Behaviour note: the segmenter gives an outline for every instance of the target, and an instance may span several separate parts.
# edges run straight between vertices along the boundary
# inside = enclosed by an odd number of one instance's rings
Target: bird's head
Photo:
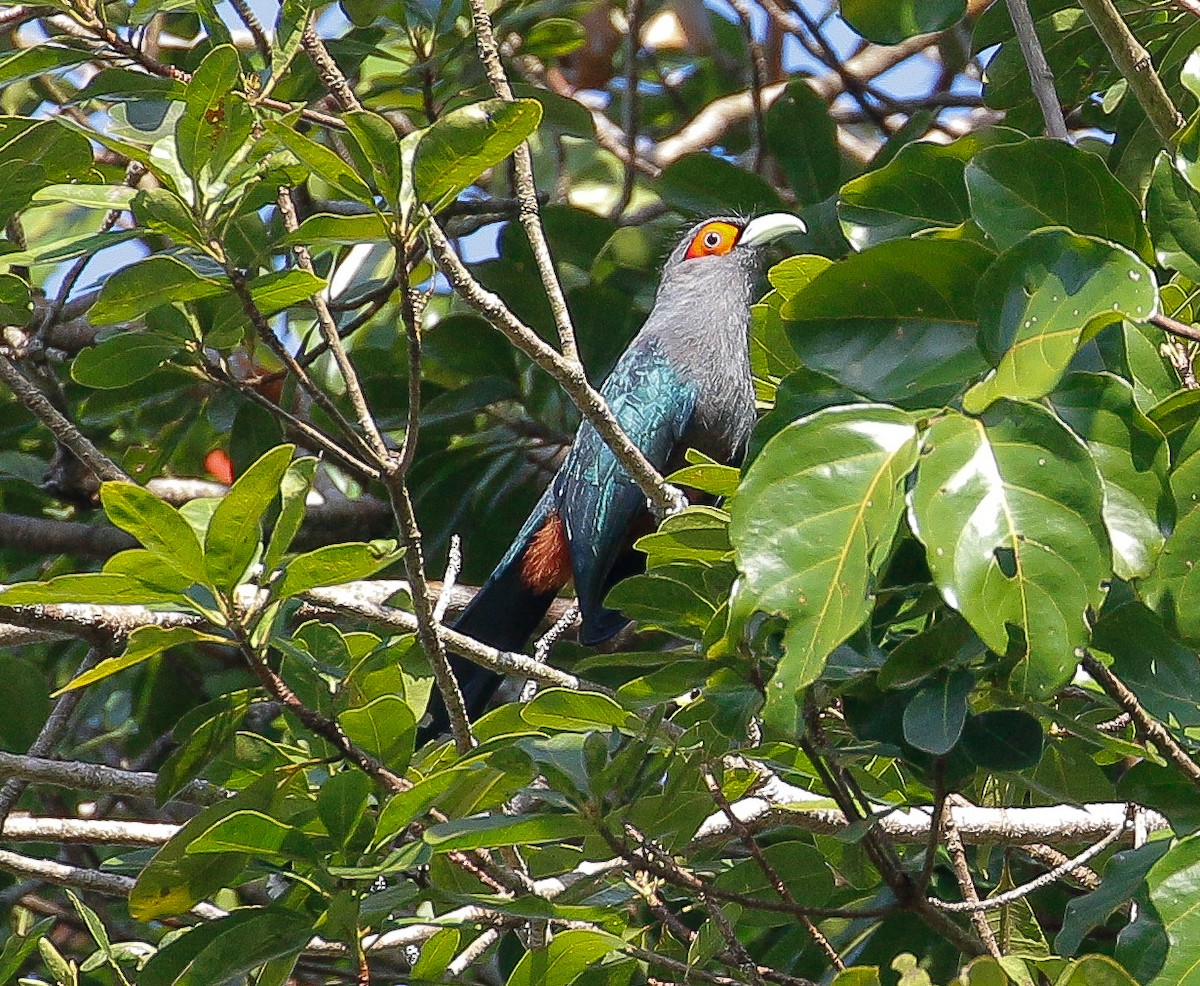
[[[762,248],[787,235],[807,232],[805,222],[795,216],[785,213],[771,213],[749,220],[731,217],[715,217],[697,223],[683,237],[672,252],[664,268],[664,276],[678,275],[689,279],[738,272],[744,276],[756,273],[761,262]]]

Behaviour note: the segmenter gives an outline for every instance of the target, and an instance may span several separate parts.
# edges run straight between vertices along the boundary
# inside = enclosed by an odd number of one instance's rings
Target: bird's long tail
[[[565,532],[559,515],[540,504],[522,530],[513,546],[470,603],[452,625],[455,630],[500,650],[519,651],[525,646],[547,612],[558,592],[570,577],[570,557]],[[483,712],[502,679],[501,675],[475,664],[456,654],[450,654],[450,663],[460,686],[469,719],[474,720]],[[436,689],[430,703],[431,721],[418,732],[418,745],[449,730],[449,720],[440,693]]]

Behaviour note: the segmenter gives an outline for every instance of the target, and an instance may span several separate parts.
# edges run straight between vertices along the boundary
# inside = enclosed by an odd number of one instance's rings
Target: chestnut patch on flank
[[[538,593],[558,591],[571,577],[571,563],[569,545],[564,525],[558,514],[552,513],[532,538],[521,562],[521,576],[525,584]]]

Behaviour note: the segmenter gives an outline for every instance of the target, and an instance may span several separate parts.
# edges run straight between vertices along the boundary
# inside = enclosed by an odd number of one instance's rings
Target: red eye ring
[[[740,227],[729,222],[720,220],[714,220],[703,225],[696,233],[691,242],[685,255],[685,259],[726,255],[735,247],[742,232]]]

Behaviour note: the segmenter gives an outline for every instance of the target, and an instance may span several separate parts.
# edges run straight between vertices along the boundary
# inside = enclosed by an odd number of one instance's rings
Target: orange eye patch
[[[741,229],[733,224],[721,221],[713,221],[702,226],[691,242],[685,255],[685,260],[708,256],[719,256],[727,254],[734,248],[741,233]]]

